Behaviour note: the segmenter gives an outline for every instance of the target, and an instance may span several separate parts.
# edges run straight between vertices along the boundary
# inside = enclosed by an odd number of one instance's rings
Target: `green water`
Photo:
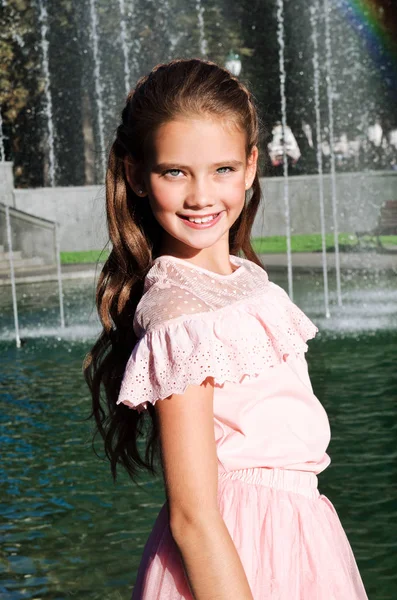
[[[108,600],[129,599],[143,547],[164,498],[162,480],[145,477],[139,487],[132,484],[122,472],[116,485],[112,483],[108,464],[95,456],[91,446],[92,424],[85,420],[89,410],[89,400],[81,369],[82,360],[98,328],[93,307],[93,290],[89,282],[65,282],[67,333],[57,332],[56,291],[54,284],[18,286],[24,346],[17,351],[12,340],[12,314],[9,296],[1,291],[0,356],[1,360],[0,387],[1,490],[0,509],[0,599],[65,600],[70,598]],[[397,332],[397,294],[390,278],[376,279],[362,292],[362,281],[344,280],[344,286],[349,292],[344,310],[334,308],[331,320],[322,318],[322,294],[317,279],[307,276],[296,280],[296,301],[319,326],[321,334],[309,342],[308,362],[314,390],[328,412],[333,436],[328,451],[333,462],[319,477],[319,490],[333,501],[351,544],[370,600],[394,600],[397,596],[397,427],[396,420],[397,380],[396,368]],[[100,441],[96,451],[102,456]]]

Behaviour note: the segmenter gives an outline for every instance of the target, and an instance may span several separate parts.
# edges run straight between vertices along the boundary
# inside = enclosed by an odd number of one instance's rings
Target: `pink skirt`
[[[319,493],[317,475],[309,472],[261,468],[252,468],[220,473],[218,493],[219,508],[239,554],[249,582],[254,600],[368,600],[367,595],[352,550],[334,506],[327,497]],[[131,600],[193,600],[187,581],[179,551],[170,533],[167,501],[161,509],[144,549]]]

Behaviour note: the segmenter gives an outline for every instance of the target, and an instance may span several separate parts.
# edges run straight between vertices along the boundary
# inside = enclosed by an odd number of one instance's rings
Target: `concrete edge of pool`
[[[343,270],[382,271],[390,271],[397,274],[397,249],[396,251],[382,254],[374,252],[346,253],[339,253],[340,267]],[[99,275],[102,265],[94,263],[87,263],[83,264],[74,264],[62,265],[62,279],[94,278]],[[292,267],[300,271],[322,271],[322,252],[305,253],[292,253]],[[36,283],[57,280],[57,275],[55,267],[50,267],[16,273],[16,283]],[[284,252],[279,254],[258,254],[265,267],[275,270],[283,270],[287,268],[287,256]],[[327,253],[327,267],[330,271],[335,269],[335,253]],[[0,274],[0,286],[12,284],[9,274]]]

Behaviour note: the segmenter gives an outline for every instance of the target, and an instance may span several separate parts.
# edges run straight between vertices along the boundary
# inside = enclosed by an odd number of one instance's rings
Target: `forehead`
[[[218,118],[200,117],[183,118],[181,117],[170,121],[161,125],[154,134],[152,147],[153,157],[156,162],[169,161],[177,161],[206,162],[211,163],[229,158],[241,158],[245,155],[246,137],[244,132],[232,121],[226,121]]]

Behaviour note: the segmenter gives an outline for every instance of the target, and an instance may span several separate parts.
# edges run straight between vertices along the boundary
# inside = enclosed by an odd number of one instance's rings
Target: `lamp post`
[[[238,77],[241,71],[242,65],[241,60],[238,53],[236,53],[232,51],[230,51],[226,59],[225,64],[225,68],[231,72],[234,76]]]

